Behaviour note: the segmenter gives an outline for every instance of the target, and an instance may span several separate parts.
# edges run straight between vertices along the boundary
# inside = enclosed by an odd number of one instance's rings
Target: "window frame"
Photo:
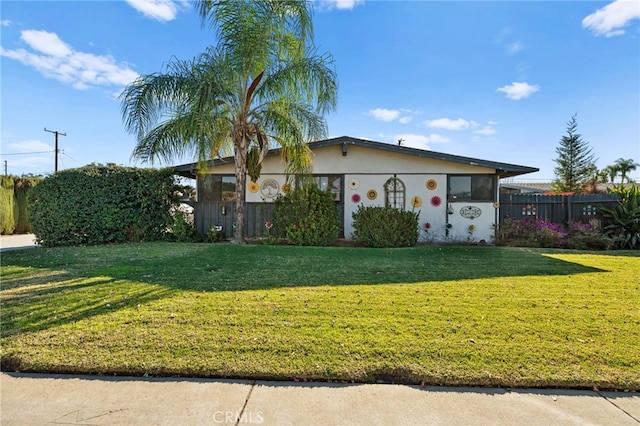
[[[496,176],[492,174],[453,174],[447,176],[447,197],[448,201],[453,203],[458,202],[495,202],[497,198],[496,189]],[[456,180],[461,178],[469,179],[468,187],[468,191],[463,192],[461,197],[460,193],[454,193],[453,190],[459,190],[457,187],[464,185],[457,182],[452,182],[452,180]],[[489,179],[489,185],[487,189],[486,182],[480,180]]]
[[[340,174],[313,174],[312,177],[313,182],[316,187],[322,190],[328,190],[335,195],[335,200],[337,203],[341,203],[344,196],[343,192],[345,176]],[[324,177],[327,180],[326,185],[327,187],[323,189],[321,185],[321,182]],[[340,179],[338,188],[330,184],[335,183],[335,179]]]
[[[385,207],[391,207],[400,209],[405,211],[406,201],[406,186],[402,180],[395,175],[387,180],[383,186],[385,194]],[[393,195],[393,206],[390,202],[390,196]],[[393,182],[394,186],[393,190],[391,190],[390,186]],[[398,190],[398,182],[402,188]],[[399,200],[398,194],[401,194],[401,200]],[[400,202],[400,206],[396,205]]]
[[[203,178],[198,180],[197,197],[198,201],[215,202],[230,202],[235,201],[235,188],[236,178],[234,174],[205,174]],[[233,184],[233,194],[232,199],[224,200],[224,194],[231,191],[224,191],[225,184]],[[214,187],[219,184],[218,188]]]

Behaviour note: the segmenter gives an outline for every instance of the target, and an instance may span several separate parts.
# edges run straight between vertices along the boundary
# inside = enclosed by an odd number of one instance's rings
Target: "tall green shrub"
[[[174,181],[171,168],[162,170],[130,168],[112,165],[90,165],[81,168],[65,170],[46,178],[29,192],[29,202],[28,211],[33,231],[41,244],[47,246],[86,245],[153,240],[161,239],[173,222],[169,211],[174,203],[173,198]]]
[[[396,208],[375,206],[371,207],[365,207],[361,204],[352,216],[354,220],[354,230],[353,239],[358,242],[370,247],[413,247],[417,242],[419,232],[418,227],[418,222],[419,212],[401,210]]]
[[[15,195],[15,208],[17,213],[15,233],[31,233],[31,227],[28,216],[28,192],[42,179],[35,177],[21,177],[15,179],[14,193]]]
[[[14,177],[10,176],[0,176],[0,234],[12,234],[16,227],[16,215],[14,187]]]
[[[328,191],[322,191],[314,185],[308,185],[301,188],[297,188],[285,195],[278,197],[275,201],[275,206],[272,218],[276,234],[285,238],[292,244],[308,246],[324,246],[333,244],[338,237],[340,226],[337,207],[332,193]]]

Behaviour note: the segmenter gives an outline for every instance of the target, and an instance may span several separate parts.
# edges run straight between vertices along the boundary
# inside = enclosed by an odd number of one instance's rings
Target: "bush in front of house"
[[[418,222],[419,212],[407,211],[389,207],[380,207],[378,206],[366,207],[359,205],[357,211],[352,214],[354,230],[353,237],[354,241],[369,247],[412,247],[417,243],[419,231],[418,228]]]
[[[572,221],[566,226],[551,222],[545,221],[536,217],[528,217],[521,219],[505,218],[500,225],[496,237],[496,244],[501,245],[525,247],[551,248],[590,249],[607,249],[611,247],[613,241],[604,235],[602,231],[587,223]]]
[[[279,196],[275,201],[275,206],[272,216],[273,228],[276,235],[287,240],[291,244],[306,246],[325,246],[334,244],[340,231],[340,224],[337,207],[335,201],[335,195],[328,191],[322,191],[314,185],[307,185],[300,188],[296,188],[283,196]]]
[[[28,197],[29,201],[28,210],[32,230],[41,245],[52,246],[96,245],[100,244],[160,240],[174,222],[169,210],[175,203],[173,195],[174,185],[173,171],[169,169],[160,170],[132,168],[113,165],[89,165],[81,168],[64,170],[44,179],[30,191]]]

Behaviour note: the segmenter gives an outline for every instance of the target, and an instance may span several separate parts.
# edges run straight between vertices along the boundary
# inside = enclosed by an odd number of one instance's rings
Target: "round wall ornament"
[[[411,202],[412,207],[416,208],[422,206],[422,201],[421,197],[417,196],[413,196],[415,197],[412,197]]]
[[[278,194],[280,190],[280,186],[276,180],[272,179],[267,179],[262,182],[260,187],[260,191],[263,196],[268,199],[272,199]]]
[[[431,205],[434,207],[438,207],[441,205],[442,201],[442,199],[438,196],[433,196],[430,201]]]
[[[472,220],[482,215],[482,211],[479,207],[473,206],[466,206],[460,209],[460,215],[464,217]]]
[[[249,191],[252,193],[256,193],[259,191],[260,187],[260,185],[259,184],[255,182],[251,182],[248,187]]]
[[[375,200],[377,197],[377,191],[373,189],[370,189],[367,193],[367,198],[370,200]]]
[[[426,183],[426,185],[427,189],[431,190],[435,190],[437,187],[437,182],[433,179],[429,179]]]
[[[348,183],[349,187],[349,188],[354,190],[358,188],[359,186],[359,181],[356,179],[350,179]]]
[[[291,191],[292,187],[290,183],[286,183],[282,185],[281,189],[284,194],[288,194]]]
[[[361,200],[361,196],[358,194],[353,194],[351,198],[353,203],[359,203]]]

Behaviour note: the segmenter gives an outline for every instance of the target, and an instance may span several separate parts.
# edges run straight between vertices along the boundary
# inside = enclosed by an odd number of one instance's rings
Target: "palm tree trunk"
[[[248,142],[242,137],[240,141],[235,141],[234,146],[235,175],[236,179],[236,188],[235,192],[236,196],[236,203],[235,207],[236,221],[235,220],[236,227],[234,231],[234,242],[242,244],[246,242],[244,237],[245,219],[245,191],[247,168]]]

